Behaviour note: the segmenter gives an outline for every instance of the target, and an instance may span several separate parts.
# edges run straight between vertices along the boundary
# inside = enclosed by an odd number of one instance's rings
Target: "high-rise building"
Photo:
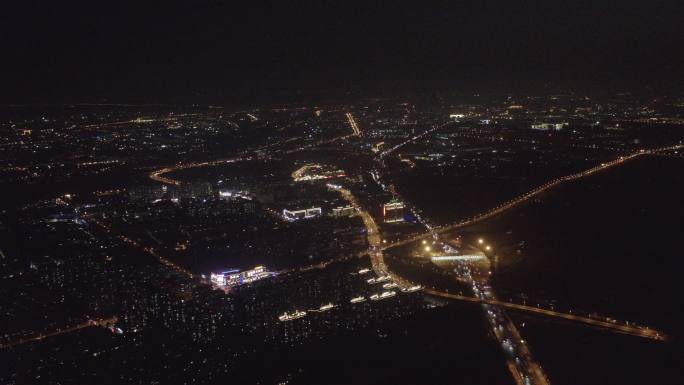
[[[211,273],[210,278],[212,282],[221,287],[230,287],[253,282],[265,278],[275,276],[277,273],[267,271],[264,266],[258,266],[253,269],[244,271],[240,271],[236,269],[226,271],[218,273]]]
[[[403,202],[396,201],[392,201],[383,205],[383,213],[384,223],[404,222],[404,210],[405,206]]]
[[[320,207],[313,207],[309,209],[291,210],[283,209],[283,218],[289,221],[293,221],[301,219],[307,219],[322,216],[322,211]]]

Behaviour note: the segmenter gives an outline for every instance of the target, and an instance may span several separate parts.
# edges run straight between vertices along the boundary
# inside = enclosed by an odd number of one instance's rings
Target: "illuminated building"
[[[253,199],[250,193],[246,191],[221,190],[219,190],[219,198],[228,200],[238,198],[249,200]]]
[[[548,130],[554,130],[558,131],[563,129],[564,127],[568,125],[568,124],[569,123],[566,122],[562,123],[544,123],[532,124],[531,127],[532,129],[537,130],[547,131]]]
[[[383,205],[383,213],[384,223],[404,222],[404,209],[405,205],[401,202],[395,201],[393,202],[387,203]]]
[[[276,273],[268,271],[262,266],[258,266],[253,269],[240,272],[239,270],[235,269],[217,273],[211,273],[210,278],[213,283],[221,287],[231,287],[249,283],[276,275]]]
[[[344,216],[352,216],[356,213],[356,209],[352,206],[347,205],[349,206],[343,206],[337,207],[332,209],[332,215],[337,217]]]
[[[515,117],[519,117],[525,115],[526,111],[524,107],[525,106],[514,104],[507,107],[506,111],[506,115]]]
[[[322,211],[320,207],[316,208],[317,207],[313,207],[309,209],[294,210],[292,211],[283,208],[283,215],[284,219],[289,221],[293,221],[301,219],[307,219],[317,217],[322,215]]]

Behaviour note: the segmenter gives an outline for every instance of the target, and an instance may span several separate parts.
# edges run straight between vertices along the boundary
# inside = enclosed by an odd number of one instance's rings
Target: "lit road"
[[[80,219],[88,223],[96,225],[103,229],[107,233],[111,234],[115,236],[125,243],[136,248],[140,248],[146,253],[158,259],[163,264],[190,278],[194,277],[193,273],[177,264],[155,251],[154,248],[144,246],[132,239],[122,234],[117,234],[106,224],[94,218],[85,211],[81,212],[80,210],[73,210],[78,215]],[[69,204],[61,199],[57,199],[57,203],[59,204],[68,206]]]
[[[169,185],[181,185],[181,181],[164,176],[168,173],[181,170],[194,168],[209,167],[239,162],[244,161],[269,158],[265,156],[245,156],[249,151],[244,151],[238,157],[230,159],[224,159],[202,162],[192,162],[161,168],[153,171],[148,174],[149,178],[157,182]],[[306,145],[282,152],[289,154],[316,147],[322,145],[329,144],[355,136],[361,136],[362,134],[356,122],[351,113],[345,113],[352,129],[352,133],[335,137],[330,139],[324,139],[311,144]]]
[[[76,331],[82,329],[95,326],[106,327],[117,322],[117,317],[111,317],[106,319],[89,320],[83,323],[68,327],[63,329],[59,329],[53,332],[38,335],[29,338],[21,339],[3,344],[0,344],[0,349],[4,349],[31,342],[41,341],[47,338]]]
[[[664,334],[649,328],[607,319],[600,319],[531,306],[498,300],[487,286],[470,278],[475,296],[465,296],[446,292],[431,288],[423,289],[427,294],[448,299],[478,303],[482,305],[493,332],[504,351],[507,361],[507,366],[517,384],[522,385],[540,384],[547,385],[549,381],[541,367],[533,358],[531,352],[514,324],[503,310],[521,311],[552,318],[557,318],[610,331],[663,342],[667,339]],[[428,232],[388,244],[383,242],[379,229],[373,218],[358,202],[350,190],[339,187],[335,188],[350,205],[354,207],[362,219],[366,228],[371,262],[374,272],[379,276],[388,276],[402,288],[408,288],[416,285],[390,271],[384,260],[383,250],[393,247],[408,244],[430,236],[451,231],[495,216],[525,202],[538,195],[563,183],[586,177],[607,169],[621,165],[629,160],[644,155],[679,149],[684,145],[644,150],[604,163],[584,171],[554,179],[526,193],[489,210],[457,223],[440,227],[428,226]],[[176,169],[210,166],[235,161],[225,161],[195,163],[179,166],[174,169],[162,169],[150,174],[150,178],[159,182],[177,185],[181,182],[162,176]],[[403,142],[379,154],[378,161],[403,146],[421,138],[450,123],[449,122],[430,129]],[[345,114],[354,133],[320,142],[314,145],[332,142],[361,134],[351,113]],[[193,275],[172,263],[148,248],[144,248],[146,252],[156,256],[164,263],[169,265],[192,276]],[[124,237],[123,240],[137,246],[135,242]],[[312,146],[310,145],[289,151],[293,152]]]
[[[476,223],[495,216],[528,201],[536,196],[557,186],[565,182],[572,181],[589,176],[608,169],[622,165],[628,161],[641,156],[684,148],[684,144],[639,151],[626,156],[622,156],[614,160],[599,165],[584,171],[554,179],[526,193],[486,211],[460,222],[445,226],[437,227],[433,228],[428,232],[383,245],[383,249],[394,247],[411,243],[433,235],[447,232]]]
[[[190,278],[194,277],[193,273],[177,264],[155,251],[154,248],[144,246],[132,239],[124,235],[116,234],[105,224],[93,218],[86,214],[78,214],[84,220],[92,224],[95,224],[102,228],[106,232],[114,235],[122,241],[131,246],[141,249],[146,253],[158,259],[163,264],[186,276]]]
[[[242,161],[251,160],[251,157],[238,157],[238,158],[219,160],[204,162],[196,162],[181,164],[175,166],[162,168],[154,171],[149,174],[149,178],[158,182],[169,185],[180,185],[181,182],[172,178],[164,177],[164,175],[170,172],[187,169],[220,165],[234,163]]]
[[[355,136],[361,136],[362,134],[352,114],[353,113],[347,112],[345,115],[352,129],[354,137]]]
[[[615,332],[661,341],[667,340],[665,335],[652,329],[623,323],[613,320],[604,320],[498,300],[489,286],[478,282],[467,272],[464,278],[472,284],[474,296],[466,296],[448,293],[431,288],[423,290],[429,294],[444,298],[467,301],[482,304],[486,317],[497,340],[501,345],[507,361],[507,366],[516,384],[521,385],[541,384],[546,385],[550,383],[540,364],[534,359],[528,345],[521,336],[516,326],[503,310],[507,309],[532,313],[553,318],[558,318]],[[577,179],[620,164],[627,160],[643,154],[661,151],[657,150],[643,151],[605,163],[583,172],[566,176],[550,182],[518,198],[503,204],[491,210],[457,225],[436,229],[428,225],[423,220],[419,221],[427,226],[428,232],[417,237],[413,237],[408,241],[396,242],[386,246],[374,247],[381,242],[371,243],[370,260],[377,276],[390,276],[392,280],[404,288],[416,285],[390,271],[384,261],[383,250],[392,246],[409,243],[441,232],[445,232],[498,214],[525,201],[538,194],[563,182]],[[374,175],[374,180],[384,187],[378,175]]]
[[[508,368],[517,385],[528,385],[533,384],[548,385],[549,381],[538,362],[533,358],[529,348],[521,336],[516,326],[507,315],[500,307],[483,302],[483,307],[488,322],[497,340],[500,343],[507,361]],[[468,272],[466,276],[470,279],[475,295],[484,301],[495,299],[494,293],[486,286],[477,283],[472,278]]]
[[[493,299],[481,298],[474,296],[467,296],[449,293],[425,287],[424,292],[439,297],[457,300],[487,304],[517,311],[526,312],[554,318],[559,318],[612,331],[639,337],[662,341],[666,341],[666,335],[656,330],[647,327],[630,325],[617,321],[610,321],[546,309],[538,307]],[[374,271],[378,276],[388,275],[404,289],[418,284],[407,280],[390,271],[385,263],[382,248],[382,238],[378,227],[372,216],[358,204],[357,200],[349,190],[342,188],[336,189],[349,204],[356,208],[366,227],[370,250],[371,264]]]
[[[137,124],[159,122],[170,122],[177,121],[179,118],[184,117],[203,116],[202,114],[196,113],[192,113],[190,114],[180,114],[164,118],[154,118],[150,117],[146,118],[140,117],[130,120],[114,122],[102,123],[98,123],[86,125],[82,126],[85,128],[98,128],[110,126],[114,126],[132,124]]]
[[[205,167],[210,167],[234,163],[251,160],[263,159],[268,157],[246,156],[247,150],[235,158],[201,162],[195,162],[180,164],[155,170],[148,175],[150,179],[163,184],[179,186],[183,183],[181,181],[165,176],[168,173],[180,170]],[[169,259],[163,256],[150,247],[144,247],[128,237],[118,234],[118,238],[132,246],[141,248],[147,253],[157,258],[162,263],[191,278],[195,276],[190,271],[178,265]],[[361,133],[351,113],[346,114],[352,128],[352,134],[343,135],[330,139],[322,140],[312,144],[284,152],[290,153],[325,144],[329,144],[337,141],[346,139],[352,136],[360,136]],[[371,216],[366,211],[358,211],[363,219],[367,229],[369,242],[375,242],[375,246],[379,246],[380,239],[379,232]],[[82,215],[83,219],[96,224],[101,227],[106,231],[112,233],[112,230],[104,224],[87,215]],[[345,197],[353,199],[353,205],[359,209],[360,207],[348,190],[340,191]]]
[[[449,121],[440,125],[435,126],[415,136],[410,138],[405,141],[398,144],[382,152],[377,156],[380,160],[393,152],[406,145],[424,137],[429,134],[434,132],[453,122]]]
[[[362,219],[366,228],[368,242],[372,250],[378,248],[382,242],[379,229],[374,219],[358,202],[352,193],[348,190],[340,187],[336,189],[349,204],[356,209],[357,212]]]
[[[493,305],[517,311],[532,313],[543,316],[559,318],[601,328],[620,333],[661,341],[667,341],[666,335],[653,329],[646,327],[630,325],[617,321],[613,322],[603,320],[579,315],[570,314],[542,308],[499,300],[483,299],[477,297],[454,294],[426,288],[424,292],[435,296],[463,301],[482,303]]]
[[[370,172],[370,174],[374,181],[386,192],[390,193],[399,200],[403,202],[406,209],[408,209],[417,221],[424,226],[429,230],[432,230],[434,226],[429,223],[418,211],[415,207],[402,197],[393,184],[383,182],[381,179],[380,173],[375,170]]]

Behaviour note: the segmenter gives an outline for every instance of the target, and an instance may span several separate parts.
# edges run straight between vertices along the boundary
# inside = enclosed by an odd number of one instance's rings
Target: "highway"
[[[33,337],[21,339],[14,341],[0,344],[0,349],[8,348],[31,342],[40,341],[47,338],[55,336],[70,333],[85,328],[97,326],[104,327],[108,327],[108,325],[113,324],[117,322],[117,318],[116,316],[104,319],[90,320],[85,322],[49,333],[40,334]]]
[[[381,245],[382,241],[379,228],[373,218],[358,202],[354,195],[347,189],[341,187],[335,188],[342,196],[356,211],[363,220],[367,233],[367,239],[371,249],[376,249]]]
[[[429,134],[444,127],[453,122],[449,121],[440,125],[435,126],[427,130],[396,145],[384,151],[379,153],[378,158],[379,160],[385,157],[400,148],[419,139],[424,137]]]
[[[596,166],[584,171],[568,175],[554,179],[526,193],[479,214],[457,223],[439,227],[433,227],[430,231],[390,243],[384,244],[383,249],[387,249],[411,243],[428,237],[437,234],[449,232],[459,228],[465,227],[495,216],[528,201],[536,196],[557,186],[563,183],[572,181],[593,175],[599,172],[622,165],[626,162],[641,156],[655,154],[684,148],[684,144],[639,151]]]
[[[617,321],[610,321],[562,312],[526,305],[494,299],[485,299],[474,296],[467,296],[449,293],[431,288],[425,288],[424,292],[434,296],[456,300],[486,304],[522,312],[532,313],[538,315],[555,318],[559,318],[616,332],[660,341],[666,341],[666,335],[656,330],[647,327],[630,325]],[[401,277],[389,270],[384,260],[382,239],[379,228],[373,218],[358,202],[350,190],[342,188],[336,189],[349,204],[356,208],[363,221],[366,228],[372,267],[377,276],[383,276],[388,275],[404,289],[418,284]]]
[[[146,253],[158,259],[161,263],[190,278],[194,277],[193,273],[170,260],[157,252],[153,248],[141,245],[134,240],[124,235],[114,233],[109,226],[84,213],[84,214],[78,213],[81,218],[89,223],[94,224],[100,227],[106,232],[114,235],[122,241],[131,246],[142,249]]]
[[[170,178],[164,177],[164,175],[170,172],[186,169],[220,165],[234,163],[254,159],[250,157],[237,157],[239,158],[217,160],[206,162],[196,162],[181,164],[175,166],[162,168],[154,171],[149,174],[149,178],[158,182],[169,185],[181,185],[180,181]]]
[[[347,112],[345,115],[351,127],[353,132],[352,136],[362,136],[362,134],[352,114],[353,113]]]

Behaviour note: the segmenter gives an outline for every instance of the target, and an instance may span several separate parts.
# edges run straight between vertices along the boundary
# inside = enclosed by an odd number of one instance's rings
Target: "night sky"
[[[434,91],[460,93],[580,91],[584,92],[637,90],[678,91],[684,84],[684,5],[679,1],[545,1],[511,1],[435,2],[430,7],[420,2],[364,2],[330,1],[261,3],[229,1],[156,2],[152,5],[94,1],[77,4],[55,1],[26,1],[3,5],[1,26],[3,78],[1,100],[5,103],[46,102],[109,102],[280,101],[314,95],[394,95]]]

